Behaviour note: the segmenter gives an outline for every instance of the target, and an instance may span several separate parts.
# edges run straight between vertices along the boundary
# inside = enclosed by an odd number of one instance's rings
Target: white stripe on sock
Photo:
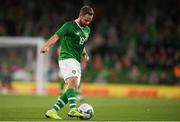
[[[59,98],[58,97],[58,101],[62,103],[63,105],[64,107],[65,105],[65,104],[63,100]]]
[[[70,100],[76,100],[76,97],[72,97],[68,98],[68,102]]]
[[[55,106],[59,109],[61,108],[56,104],[53,106]]]
[[[74,103],[72,103],[71,102],[70,107],[72,106],[76,106],[78,104]]]

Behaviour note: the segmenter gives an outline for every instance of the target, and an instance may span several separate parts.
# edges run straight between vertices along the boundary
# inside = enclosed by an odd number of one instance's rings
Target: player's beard
[[[80,26],[88,26],[90,24],[86,22],[83,22],[80,18],[80,24],[79,22]]]

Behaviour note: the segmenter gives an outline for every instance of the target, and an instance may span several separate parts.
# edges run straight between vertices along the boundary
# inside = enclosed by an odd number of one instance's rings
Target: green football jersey
[[[61,50],[59,56],[59,60],[61,60],[69,58],[74,58],[80,62],[80,61],[85,44],[87,42],[90,32],[90,28],[87,26],[81,27],[74,21],[68,21],[70,22],[66,22],[56,33],[60,38],[60,42]]]

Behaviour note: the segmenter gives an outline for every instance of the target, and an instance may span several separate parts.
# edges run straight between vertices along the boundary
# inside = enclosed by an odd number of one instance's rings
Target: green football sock
[[[59,97],[58,98],[57,102],[55,103],[52,109],[56,110],[57,111],[65,106],[68,102],[68,100],[66,94],[64,94]]]
[[[74,89],[67,89],[66,93],[66,97],[67,96],[70,108],[75,108],[77,106],[76,101],[76,90]]]

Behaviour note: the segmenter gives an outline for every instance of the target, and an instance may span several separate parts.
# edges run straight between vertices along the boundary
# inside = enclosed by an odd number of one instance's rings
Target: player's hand
[[[40,51],[42,53],[46,53],[48,51],[48,47],[47,46],[43,46]]]
[[[89,61],[90,57],[86,54],[85,53],[84,58],[86,62]]]
[[[88,62],[89,60],[89,56],[86,54],[82,56],[84,57],[81,58],[81,67],[83,70],[87,68]]]

